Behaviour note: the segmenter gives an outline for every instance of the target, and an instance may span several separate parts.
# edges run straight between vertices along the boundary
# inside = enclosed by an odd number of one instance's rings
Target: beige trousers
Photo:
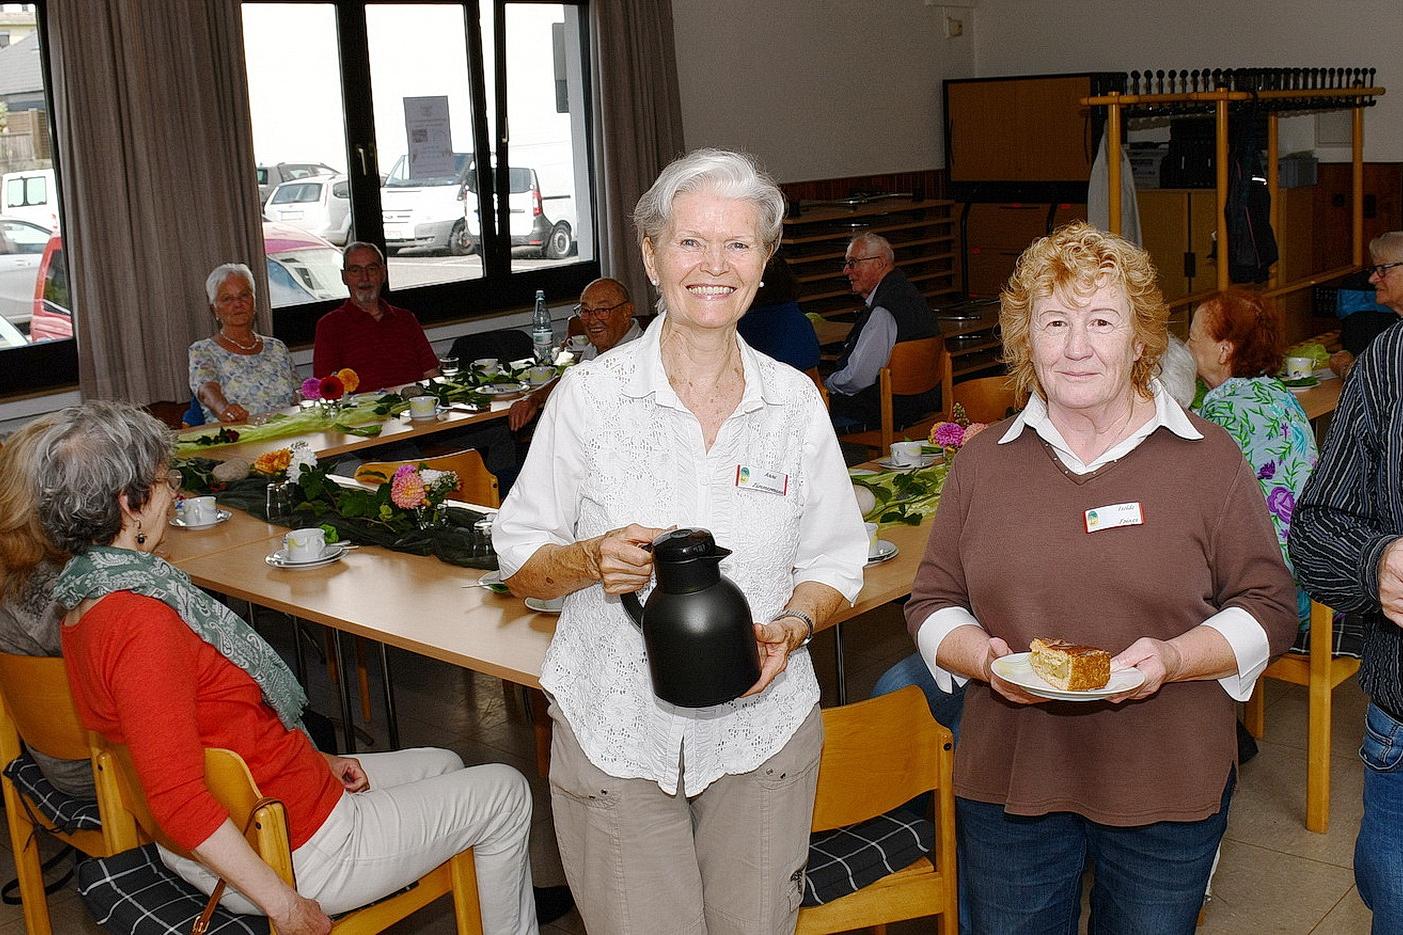
[[[793,935],[800,905],[823,733],[821,716],[816,705],[788,743],[758,768],[746,774],[723,776],[694,798],[664,793],[654,780],[614,778],[595,767],[584,754],[567,722],[552,704],[553,733],[550,779],[555,829],[565,873],[588,933],[597,935]]]

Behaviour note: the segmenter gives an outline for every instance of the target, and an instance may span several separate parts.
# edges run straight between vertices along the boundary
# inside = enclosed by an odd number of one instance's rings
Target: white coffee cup
[[[217,510],[215,498],[211,496],[199,496],[185,499],[181,509],[182,516],[185,523],[192,526],[207,525],[214,522],[217,518]]]
[[[325,531],[318,527],[293,530],[285,535],[283,540],[287,559],[292,562],[310,562],[321,558],[325,550]]]
[[[499,371],[499,361],[495,358],[481,358],[473,361],[473,367],[481,371],[484,375],[489,376],[496,375]]]
[[[432,396],[416,396],[409,399],[409,410],[412,418],[419,419],[431,418],[435,415],[437,408],[437,399]]]
[[[891,462],[898,465],[916,465],[920,460],[923,443],[919,441],[894,442],[891,446]]]
[[[1285,358],[1285,372],[1288,379],[1303,379],[1312,375],[1314,368],[1314,359],[1309,357],[1293,357]]]
[[[879,553],[879,548],[878,531],[879,527],[878,523],[866,522],[864,524],[868,539],[868,559],[877,557]]]

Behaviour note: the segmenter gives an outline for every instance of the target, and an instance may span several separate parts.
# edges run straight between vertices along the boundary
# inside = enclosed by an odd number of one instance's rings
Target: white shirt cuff
[[[1267,634],[1261,625],[1250,613],[1239,607],[1229,607],[1208,618],[1203,624],[1216,630],[1226,639],[1233,651],[1237,665],[1237,673],[1218,680],[1223,689],[1236,701],[1245,702],[1250,698],[1256,681],[1267,666],[1270,648]]]
[[[934,677],[939,688],[946,693],[954,691],[954,685],[964,685],[969,681],[968,677],[945,670],[937,664],[937,654],[940,644],[950,632],[959,627],[968,625],[981,626],[970,611],[962,607],[947,607],[933,612],[917,629],[916,642],[919,653]]]

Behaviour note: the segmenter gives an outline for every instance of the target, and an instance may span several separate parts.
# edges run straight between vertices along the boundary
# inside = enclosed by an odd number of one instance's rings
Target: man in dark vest
[[[887,365],[894,344],[939,335],[939,324],[924,297],[895,265],[892,247],[886,239],[870,232],[857,235],[847,248],[844,270],[853,292],[864,297],[865,304],[845,342],[835,370],[825,381],[830,393],[830,413],[838,432],[858,431],[877,426],[880,420],[879,370]],[[938,407],[938,389],[927,394],[893,398],[894,421],[899,427]]]

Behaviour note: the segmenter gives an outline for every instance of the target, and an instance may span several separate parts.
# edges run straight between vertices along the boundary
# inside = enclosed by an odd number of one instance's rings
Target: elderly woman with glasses
[[[867,540],[839,449],[815,385],[801,373],[753,350],[736,333],[782,232],[783,195],[746,155],[701,149],[668,165],[634,210],[645,266],[659,293],[659,316],[639,339],[567,371],[541,417],[526,463],[494,526],[494,542],[505,581],[517,595],[565,601],[541,674],[554,724],[550,779],[555,825],[564,868],[587,929],[594,932],[792,933],[801,897],[822,735],[818,688],[806,645],[814,630],[860,591]],[[646,588],[653,570],[650,543],[673,526],[706,527],[731,554],[721,567],[748,597],[763,666],[759,679],[743,697],[709,707],[681,708],[655,696],[642,637],[626,616],[617,595]]]
[[[205,284],[210,307],[218,327],[213,337],[194,342],[189,349],[189,384],[204,412],[205,420],[232,423],[244,422],[253,414],[273,411],[296,403],[298,380],[289,350],[281,340],[255,333],[256,291],[252,271],[242,263],[224,263],[212,270]]]
[[[97,402],[58,413],[39,441],[40,514],[46,533],[58,548],[73,556],[54,581],[53,597],[67,610],[60,637],[76,709],[85,726],[128,749],[155,820],[193,859],[162,849],[165,864],[207,894],[221,876],[231,884],[221,903],[234,912],[264,914],[285,933],[326,933],[329,918],[390,895],[469,846],[474,848],[484,929],[495,933],[537,932],[528,854],[531,796],[525,778],[508,766],[494,764],[465,769],[455,753],[424,748],[350,758],[320,754],[300,727],[306,696],[280,657],[248,624],[193,585],[185,574],[153,555],[166,527],[182,476],[169,465],[169,434],[155,419],[129,406]],[[286,808],[296,891],[260,861],[204,783],[203,748],[230,748],[244,759],[263,794],[280,799]]]
[[[1375,303],[1398,315],[1403,315],[1403,231],[1392,231],[1379,235],[1370,242],[1369,247],[1372,265],[1364,268],[1375,291]],[[1356,358],[1373,339],[1397,322],[1384,313],[1361,311],[1345,317],[1341,324],[1341,339],[1344,349],[1331,355],[1328,366],[1337,374],[1344,377]]]
[[[1270,658],[1289,647],[1297,628],[1296,599],[1254,473],[1225,431],[1182,410],[1153,375],[1167,342],[1167,311],[1149,257],[1137,247],[1083,224],[1073,224],[1035,242],[1023,253],[1003,293],[1000,318],[1012,380],[1029,398],[1024,412],[962,448],[947,478],[906,614],[911,633],[942,690],[967,681],[955,783],[962,905],[975,932],[1075,932],[1084,868],[1094,860],[1090,931],[1192,934],[1225,820],[1236,772],[1235,711]],[[1098,648],[1111,655],[1113,685],[1104,693],[1059,693],[1009,656],[1041,636]]]

